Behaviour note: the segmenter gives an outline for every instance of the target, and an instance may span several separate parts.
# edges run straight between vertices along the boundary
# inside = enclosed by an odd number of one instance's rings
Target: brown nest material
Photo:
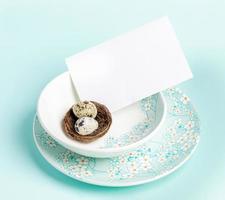
[[[99,103],[92,101],[90,102],[94,103],[97,109],[97,115],[95,118],[95,119],[98,123],[98,128],[92,133],[88,135],[81,135],[76,132],[74,126],[75,123],[78,118],[74,115],[72,108],[67,112],[63,120],[63,127],[66,135],[72,139],[85,143],[88,143],[93,141],[101,137],[106,134],[109,129],[111,125],[112,121],[111,113],[109,111],[107,107]]]

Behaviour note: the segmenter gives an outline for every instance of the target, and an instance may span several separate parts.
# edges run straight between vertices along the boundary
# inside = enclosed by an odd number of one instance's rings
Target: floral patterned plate
[[[167,175],[174,171],[190,158],[191,155],[194,151],[200,139],[200,130],[199,119],[195,110],[190,102],[189,98],[176,88],[165,90],[163,93],[167,103],[167,114],[164,123],[160,129],[148,143],[126,154],[112,158],[94,158],[82,156],[70,151],[59,144],[47,134],[40,124],[37,117],[35,117],[33,130],[34,138],[36,144],[40,152],[49,163],[57,169],[67,175],[75,179],[92,184],[107,186],[128,186],[141,184],[155,180]],[[119,141],[115,139],[109,145],[115,145]]]

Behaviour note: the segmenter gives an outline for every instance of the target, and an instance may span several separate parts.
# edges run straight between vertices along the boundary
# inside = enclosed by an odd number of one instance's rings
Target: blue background
[[[106,200],[115,199],[180,199],[184,200],[189,199],[194,200],[225,199],[225,123],[224,119],[225,111],[225,18],[225,0],[172,0],[168,1],[158,0],[54,0],[0,0],[0,132],[0,199],[83,199],[102,199]],[[201,118],[202,128],[201,141],[199,147],[190,161],[172,175],[152,183],[139,186],[123,188],[110,188],[94,186],[79,182],[65,176],[53,168],[41,157],[32,140],[32,123],[38,97],[43,87],[53,78],[66,70],[64,59],[68,56],[113,37],[121,33],[128,31],[163,15],[168,15],[176,31],[189,63],[195,76],[193,80],[184,83],[180,86],[191,98]]]

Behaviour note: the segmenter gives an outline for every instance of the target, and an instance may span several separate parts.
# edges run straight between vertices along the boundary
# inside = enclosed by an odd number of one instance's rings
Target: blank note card
[[[93,100],[105,104],[112,112],[116,111],[141,99],[148,96],[180,83],[188,79],[192,78],[192,74],[172,27],[167,17],[162,18],[154,21],[132,31],[105,42],[101,44],[74,55],[66,59],[66,63],[79,96],[83,100]]]

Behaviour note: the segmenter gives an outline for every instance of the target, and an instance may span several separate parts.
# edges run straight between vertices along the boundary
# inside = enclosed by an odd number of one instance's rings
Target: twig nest
[[[88,135],[94,132],[98,127],[98,123],[94,118],[88,117],[83,117],[79,118],[75,123],[75,126],[74,127],[76,132],[81,135]]]
[[[107,107],[102,104],[93,101],[90,103],[92,103],[96,106],[97,110],[97,114],[95,118],[93,119],[96,120],[98,123],[98,128],[95,130],[90,134],[85,135],[81,135],[81,129],[75,128],[75,125],[79,119],[74,113],[72,107],[66,113],[62,123],[64,131],[67,136],[72,139],[80,142],[87,143],[94,141],[106,134],[110,127],[112,122],[112,118],[111,114],[107,108]],[[80,130],[80,133],[77,132]],[[84,133],[83,129],[82,132],[83,133]]]
[[[97,114],[97,109],[94,103],[93,103],[89,101],[82,101],[84,102],[80,102],[76,104],[72,107],[73,113],[79,118],[84,117],[88,117],[95,118]]]

